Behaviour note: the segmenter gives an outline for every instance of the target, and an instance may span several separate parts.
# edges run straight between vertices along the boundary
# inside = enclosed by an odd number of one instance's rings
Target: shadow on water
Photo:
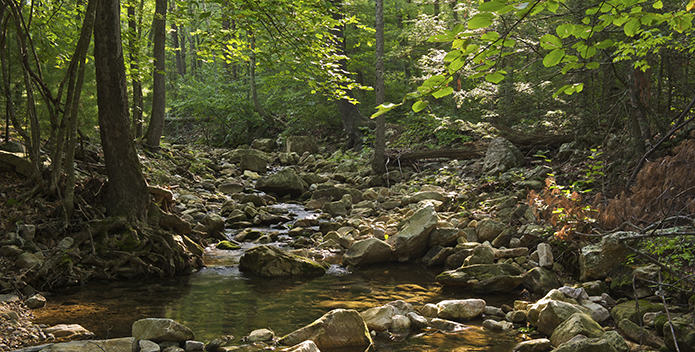
[[[35,323],[50,324],[79,324],[96,334],[98,338],[111,338],[131,336],[131,325],[136,320],[149,317],[171,318],[191,328],[197,340],[208,341],[223,335],[234,335],[236,343],[243,344],[240,339],[255,329],[270,328],[280,337],[312,322],[330,310],[340,308],[355,309],[359,311],[401,299],[411,303],[417,309],[426,303],[434,303],[447,299],[482,298],[490,305],[513,304],[516,295],[490,296],[480,297],[454,290],[443,290],[434,279],[441,270],[430,270],[415,264],[387,264],[352,272],[334,264],[324,276],[310,279],[288,278],[260,278],[240,272],[237,265],[244,250],[224,251],[208,248],[205,257],[207,267],[189,276],[177,279],[100,283],[66,289],[51,296],[46,307],[35,311]],[[466,322],[469,328],[455,333],[446,333],[428,330],[411,336],[376,337],[375,351],[475,351],[508,352],[521,340],[516,332],[493,332],[482,328],[482,319]],[[353,352],[341,348],[340,352]]]

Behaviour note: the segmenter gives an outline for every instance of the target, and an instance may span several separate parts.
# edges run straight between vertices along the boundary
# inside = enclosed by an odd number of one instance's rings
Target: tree
[[[116,0],[97,0],[96,23],[100,24],[94,27],[94,55],[97,86],[98,118],[108,180],[106,207],[108,216],[125,218],[129,222],[146,222],[150,201],[150,195],[141,168],[131,133],[127,95],[125,68],[122,48],[120,18],[120,2]]]
[[[383,0],[376,0],[375,12],[376,42],[375,55],[375,71],[376,81],[375,86],[376,106],[379,106],[385,102],[384,61],[384,22],[383,13],[384,7]],[[374,155],[372,163],[372,171],[380,175],[386,173],[385,158],[385,115],[376,116],[377,127],[376,128],[376,135],[374,147]]]
[[[156,0],[156,7],[153,21],[154,49],[153,48],[155,65],[153,77],[154,81],[153,88],[152,112],[150,118],[150,122],[145,136],[148,147],[155,149],[159,148],[160,141],[163,131],[165,115],[166,101],[166,53],[165,49],[167,0]]]

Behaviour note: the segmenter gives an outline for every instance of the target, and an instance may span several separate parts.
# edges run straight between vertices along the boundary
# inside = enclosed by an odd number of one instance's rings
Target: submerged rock
[[[521,271],[516,267],[510,264],[504,263],[496,264],[480,264],[467,266],[452,270],[443,272],[436,277],[436,281],[446,286],[457,286],[469,289],[476,292],[483,293],[505,293],[510,292],[520,285],[522,281]]]
[[[248,270],[258,275],[266,277],[295,276],[319,276],[325,274],[326,269],[315,261],[304,257],[289,254],[277,247],[269,245],[260,245],[246,251],[244,255],[240,258],[239,268],[242,270]]]

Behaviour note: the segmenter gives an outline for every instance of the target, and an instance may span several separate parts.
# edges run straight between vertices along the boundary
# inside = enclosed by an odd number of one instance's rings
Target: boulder
[[[463,265],[466,266],[480,264],[493,264],[495,260],[495,251],[490,245],[486,243],[478,246],[474,248],[470,256],[465,259]]]
[[[575,313],[555,328],[550,338],[551,342],[555,347],[570,340],[579,334],[590,338],[599,338],[605,333],[602,327],[588,315],[581,313]]]
[[[437,245],[431,248],[423,258],[422,261],[426,266],[430,267],[434,266],[443,265],[448,257],[454,253],[454,249],[450,247],[442,247]]]
[[[611,342],[610,340],[599,338],[589,338],[580,335],[562,344],[553,350],[553,352],[618,352]]]
[[[410,312],[405,315],[410,319],[411,323],[411,327],[414,329],[423,329],[427,327],[429,323],[428,322],[426,318],[414,312]]]
[[[653,348],[658,349],[662,346],[664,346],[664,341],[660,337],[656,335],[654,331],[649,330],[640,328],[640,326],[628,319],[622,319],[618,324],[618,328],[623,335],[627,338],[635,342],[652,347]]]
[[[0,171],[13,171],[26,177],[31,177],[33,173],[31,164],[27,155],[23,153],[18,153],[0,150]]]
[[[138,340],[150,340],[155,342],[174,341],[184,342],[185,340],[194,340],[194,334],[189,328],[170,319],[158,318],[148,318],[138,320],[132,324],[132,337]]]
[[[476,231],[478,239],[478,242],[492,241],[507,227],[503,224],[494,220],[488,219],[483,220],[479,221],[476,227]]]
[[[101,352],[105,351],[114,352],[132,352],[135,341],[133,337],[125,337],[127,338],[122,338],[103,340],[91,340],[56,343],[46,349],[42,349],[42,351],[58,352]]]
[[[290,333],[279,340],[279,344],[288,346],[292,346],[307,340],[312,340],[319,349],[357,347],[366,347],[372,344],[371,336],[365,322],[360,314],[356,310],[337,309],[331,311],[312,323],[295,331]]]
[[[248,270],[260,276],[267,277],[300,276],[319,276],[325,274],[326,269],[318,263],[308,258],[289,254],[277,247],[270,245],[260,245],[246,251],[240,259],[239,266],[240,270]]]
[[[539,260],[538,261],[540,267],[548,269],[552,268],[554,261],[552,250],[550,245],[546,243],[540,243],[537,248]]]
[[[461,234],[461,230],[454,228],[436,228],[432,230],[430,235],[429,244],[430,247],[437,246],[448,247],[452,247],[456,245],[457,241]]]
[[[519,149],[506,139],[500,137],[492,140],[488,147],[483,164],[482,171],[488,175],[498,175],[505,172],[510,169],[521,165],[524,158]]]
[[[427,250],[427,245],[429,241],[429,235],[437,223],[438,219],[434,206],[430,204],[420,209],[408,219],[406,223],[400,231],[394,235],[389,237],[387,241],[393,248],[393,252],[397,259],[402,262],[421,257]]]
[[[306,183],[297,173],[293,168],[285,168],[274,174],[263,177],[257,181],[255,187],[259,190],[269,193],[274,193],[281,197],[287,195],[294,197],[298,197],[308,189],[308,185]]]
[[[58,339],[63,341],[70,340],[91,338],[95,335],[80,325],[76,324],[59,324],[54,326],[42,329],[45,334],[51,334]]]
[[[36,309],[44,307],[46,304],[46,298],[41,294],[37,293],[26,299],[24,303],[25,303],[28,308],[32,309]]]
[[[447,332],[456,332],[466,330],[470,328],[463,324],[457,322],[444,319],[436,318],[430,319],[430,325],[432,328]]]
[[[457,286],[470,289],[475,292],[482,293],[505,293],[510,292],[520,285],[522,281],[521,271],[516,267],[510,264],[504,263],[499,263],[495,264],[479,264],[462,267],[454,270],[444,271],[436,277],[436,281],[446,286]]]
[[[347,250],[342,259],[343,265],[364,266],[386,262],[392,257],[392,248],[388,243],[376,238],[369,238],[355,242],[348,250]]]
[[[405,206],[409,204],[418,203],[424,200],[435,200],[441,202],[445,202],[446,198],[442,193],[435,191],[421,191],[409,196],[407,196],[401,199],[401,206]]]
[[[614,268],[619,268],[625,260],[628,253],[627,249],[620,244],[619,238],[627,234],[626,232],[616,232],[616,233],[604,236],[600,243],[586,246],[581,249],[579,258],[580,272],[580,281],[586,281],[600,279],[605,279]]]
[[[269,341],[274,340],[275,336],[273,331],[269,329],[257,329],[253,331],[246,337],[246,341],[250,342]]]
[[[268,153],[274,151],[277,147],[277,143],[275,139],[266,138],[262,138],[260,139],[256,139],[252,142],[251,147],[258,150]]]
[[[544,293],[550,291],[550,290],[559,286],[557,275],[551,271],[547,269],[540,267],[535,267],[522,275],[523,279],[523,283],[526,288],[531,292],[536,293]]]
[[[546,335],[551,336],[556,328],[562,323],[576,313],[581,313],[588,316],[589,313],[587,309],[580,306],[560,301],[550,301],[546,306],[546,307],[541,310],[536,323],[538,331]]]
[[[412,324],[410,319],[407,317],[403,315],[398,314],[393,316],[391,325],[389,330],[391,331],[398,332],[402,332],[410,330]]]
[[[161,348],[158,344],[152,341],[148,340],[142,340],[138,341],[139,351],[140,352],[160,352]]]
[[[286,348],[281,350],[283,352],[321,352],[313,341],[309,340],[300,343],[291,347]]]
[[[552,346],[550,342],[547,338],[543,338],[539,339],[529,340],[521,342],[515,346],[512,352],[546,352],[552,350]]]
[[[224,231],[225,223],[225,219],[218,214],[207,214],[201,222],[206,228],[210,234]]]
[[[676,350],[673,338],[673,334],[675,331],[677,342],[681,352],[695,352],[695,329],[692,324],[692,319],[687,319],[683,317],[676,317],[671,319],[672,323],[666,323],[663,327],[663,331],[665,346],[669,348],[672,352]],[[672,325],[673,327],[673,333],[672,330]]]
[[[578,304],[577,301],[564,295],[563,293],[556,289],[552,289],[542,298],[534,303],[528,306],[528,320],[532,325],[536,325],[539,318],[540,313],[550,302],[555,301],[559,301],[568,303],[574,305]]]
[[[606,321],[611,318],[610,312],[604,307],[600,304],[589,300],[585,301],[581,301],[581,305],[589,310],[592,318],[597,322],[602,323]]]
[[[637,304],[633,301],[622,302],[611,309],[611,314],[615,322],[619,322],[624,319],[628,319],[639,325],[641,316],[646,313],[655,312],[664,312],[665,310],[663,304],[650,302],[645,300],[638,300]]]
[[[14,265],[18,268],[23,269],[28,268],[26,269],[37,267],[42,264],[42,260],[32,253],[28,252],[24,252],[17,256]]]
[[[482,314],[486,306],[486,302],[481,299],[464,299],[462,300],[448,300],[442,301],[436,304],[438,310],[437,312],[437,316],[442,319],[454,320],[456,321],[469,320]]]
[[[302,156],[305,152],[312,154],[318,152],[318,147],[316,143],[314,138],[310,136],[289,136],[286,141],[286,153],[295,153]]]
[[[380,332],[388,330],[390,328],[394,314],[394,307],[390,305],[385,305],[378,307],[374,307],[360,313],[366,324],[368,329]]]
[[[255,172],[264,173],[267,171],[267,162],[266,158],[256,155],[250,154],[242,155],[239,165],[239,169],[243,171],[248,170]]]

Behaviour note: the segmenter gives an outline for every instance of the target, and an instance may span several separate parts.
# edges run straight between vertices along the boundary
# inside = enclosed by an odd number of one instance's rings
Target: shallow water
[[[208,248],[204,258],[207,267],[187,277],[163,280],[98,283],[62,290],[49,297],[47,307],[35,311],[35,323],[56,324],[79,324],[96,334],[98,338],[111,338],[131,336],[131,325],[136,320],[149,317],[171,318],[189,327],[195,334],[197,340],[208,341],[223,335],[233,335],[235,344],[243,345],[241,338],[255,329],[270,328],[280,337],[310,323],[332,309],[341,308],[355,309],[359,311],[401,299],[411,303],[417,309],[426,303],[435,303],[445,299],[484,298],[489,305],[513,304],[516,295],[481,297],[453,290],[443,290],[433,279],[441,270],[429,270],[417,264],[387,264],[352,272],[336,265],[331,266],[326,275],[316,278],[260,278],[240,272],[237,265],[244,250],[226,251]],[[521,335],[515,332],[494,332],[482,329],[480,319],[466,322],[470,328],[454,333],[445,333],[427,330],[413,336],[378,337],[375,342],[378,351],[475,351],[508,352],[521,340]],[[302,212],[301,207],[295,207],[292,212]],[[298,217],[307,217],[309,213],[301,213]]]

